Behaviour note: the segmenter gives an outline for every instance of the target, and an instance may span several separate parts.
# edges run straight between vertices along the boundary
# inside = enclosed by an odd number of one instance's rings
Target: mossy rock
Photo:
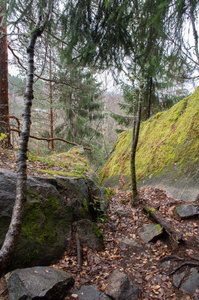
[[[78,221],[82,219],[89,219],[96,222],[98,215],[93,215],[90,207],[94,191],[98,191],[99,186],[95,187],[93,180],[91,190],[86,178],[57,177],[55,178],[38,178],[29,177],[27,183],[27,200],[24,213],[21,233],[19,239],[17,248],[15,252],[14,257],[8,270],[17,268],[28,267],[38,265],[48,265],[59,259],[68,248],[69,241],[71,237],[71,228],[74,221]],[[17,175],[10,171],[0,169],[0,180],[1,184],[0,189],[0,248],[3,243],[11,219],[13,205],[14,207]],[[98,230],[95,234],[99,233]]]
[[[136,169],[137,179],[139,186],[154,186],[167,189],[173,197],[185,200],[194,200],[199,193],[199,178],[198,174],[199,164],[199,155],[198,151],[199,147],[199,86],[192,95],[184,99],[168,110],[157,114],[141,124],[136,156]],[[110,157],[102,170],[100,171],[99,176],[104,185],[115,186],[120,184],[120,178],[125,182],[124,187],[130,188],[130,162],[132,138],[132,130],[122,132],[119,136],[118,140],[114,146]]]

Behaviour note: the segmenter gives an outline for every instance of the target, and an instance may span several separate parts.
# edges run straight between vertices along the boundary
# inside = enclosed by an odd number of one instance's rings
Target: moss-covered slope
[[[196,196],[199,191],[199,101],[199,86],[192,95],[182,100],[167,111],[158,113],[157,115],[142,123],[140,132],[136,158],[136,162],[137,178],[140,185],[144,184],[166,188],[176,187],[176,191],[190,187]],[[99,174],[104,184],[114,185],[120,182],[129,184],[130,180],[130,155],[132,135],[132,130],[121,133],[112,151],[111,156],[104,167]],[[183,197],[174,193],[179,199]]]

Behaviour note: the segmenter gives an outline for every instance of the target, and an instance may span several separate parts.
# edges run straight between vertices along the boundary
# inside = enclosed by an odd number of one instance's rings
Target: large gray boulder
[[[8,270],[10,270],[38,265],[48,265],[60,258],[68,248],[71,233],[72,223],[81,219],[93,219],[92,210],[94,206],[90,204],[93,196],[92,190],[88,187],[87,179],[83,178],[60,177],[52,178],[48,178],[28,177],[27,186],[27,202],[25,208],[21,234],[20,235],[18,245],[13,259]],[[7,170],[0,169],[0,248],[4,240],[12,215],[12,210],[15,200],[16,181],[17,177],[15,173]]]
[[[67,293],[74,283],[74,280],[71,275],[63,271],[56,269],[48,267],[32,267],[34,268],[18,269],[6,274],[6,278],[7,284],[10,300],[31,300],[35,299],[40,300],[38,299],[53,300],[63,300]]]

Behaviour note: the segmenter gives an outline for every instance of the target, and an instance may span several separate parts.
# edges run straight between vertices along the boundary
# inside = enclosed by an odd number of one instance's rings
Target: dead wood
[[[29,136],[29,137],[37,140],[41,140],[49,142],[52,141],[62,141],[69,144],[76,146],[80,146],[79,145],[73,142],[68,141],[61,138],[42,138],[30,135]],[[11,131],[19,132],[18,133],[20,137],[21,131],[21,130],[13,128],[10,128]],[[85,150],[91,151],[91,148],[89,147],[83,147],[84,151]]]
[[[192,266],[199,266],[199,263],[196,263],[187,261],[187,262],[182,263],[182,264],[177,267],[171,272],[167,275],[172,275],[180,269],[181,267],[189,265]]]
[[[173,249],[176,249],[179,245],[179,244],[183,242],[183,237],[181,233],[173,229],[173,227],[160,216],[158,214],[160,213],[153,208],[149,207],[148,208],[146,204],[143,209],[144,209],[145,212],[147,212],[147,216],[151,217],[154,221],[161,225],[161,227],[163,227],[165,231],[169,236],[170,242]]]

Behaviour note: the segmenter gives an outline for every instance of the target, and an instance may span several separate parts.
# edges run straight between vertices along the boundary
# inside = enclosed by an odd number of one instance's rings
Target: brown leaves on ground
[[[191,295],[185,294],[173,287],[172,280],[172,276],[167,275],[176,267],[176,262],[166,265],[162,263],[162,258],[174,254],[184,258],[191,253],[197,257],[199,253],[199,245],[196,230],[198,233],[198,220],[180,221],[175,218],[172,211],[179,202],[169,197],[162,189],[144,188],[140,190],[134,207],[131,206],[131,193],[122,191],[117,189],[115,194],[111,196],[110,206],[107,212],[107,220],[103,223],[99,223],[100,229],[103,232],[105,245],[104,251],[98,253],[87,248],[83,249],[83,256],[84,260],[82,268],[78,268],[75,241],[73,243],[73,248],[68,251],[60,262],[53,266],[71,273],[75,279],[75,285],[79,288],[85,284],[96,284],[103,292],[106,287],[108,277],[116,267],[128,274],[134,282],[138,284],[142,292],[140,299],[196,299]],[[180,246],[178,250],[173,253],[168,240],[165,236],[154,243],[146,243],[142,241],[138,233],[138,228],[147,223],[151,222],[141,208],[144,201],[146,200],[149,206],[155,207],[168,222],[183,234],[185,240],[185,244]],[[65,299],[74,299],[71,295]],[[134,244],[127,244],[132,240]]]
[[[79,288],[85,284],[96,284],[103,292],[106,287],[108,277],[114,269],[118,268],[128,274],[134,282],[138,284],[142,292],[140,299],[171,299],[175,300],[180,299],[196,299],[194,295],[185,294],[173,287],[172,280],[172,276],[168,276],[181,262],[171,259],[171,263],[168,263],[167,256],[175,258],[181,258],[190,260],[190,257],[199,257],[199,241],[198,230],[199,222],[198,218],[180,221],[174,216],[173,211],[176,205],[181,203],[169,197],[166,192],[160,189],[148,188],[142,188],[139,192],[133,208],[131,205],[131,192],[126,192],[116,189],[114,194],[111,196],[110,205],[107,212],[107,220],[103,223],[99,223],[99,226],[104,235],[104,242],[105,246],[104,251],[98,253],[87,248],[83,248],[83,264],[82,268],[78,268],[77,261],[76,244],[75,239],[71,241],[71,248],[64,256],[54,267],[64,270],[72,274],[75,279],[75,285]],[[151,222],[143,211],[142,206],[146,202],[149,207],[154,207],[169,224],[182,233],[185,241],[176,251],[172,250],[166,237],[160,239],[153,243],[146,243],[142,241],[138,233],[138,229],[144,224]],[[0,168],[16,171],[16,153],[11,150],[0,149]],[[36,169],[49,169],[49,165],[44,162],[36,160],[32,160],[28,164],[28,175],[33,176],[47,176],[47,174],[38,173]],[[65,299],[78,299],[75,294],[73,296],[69,295]],[[186,270],[187,265],[180,270]]]

